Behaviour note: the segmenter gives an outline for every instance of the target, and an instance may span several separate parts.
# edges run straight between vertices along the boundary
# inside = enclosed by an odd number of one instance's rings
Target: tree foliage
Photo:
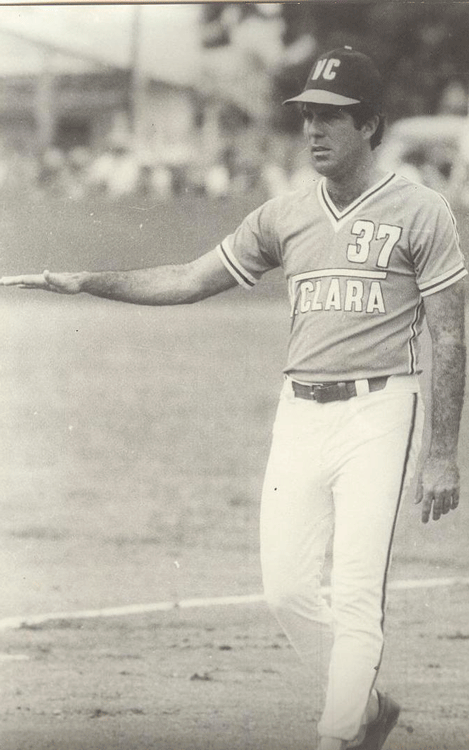
[[[443,93],[450,83],[456,83],[467,93],[469,62],[469,4],[458,2],[436,2],[378,1],[350,2],[346,0],[312,0],[298,3],[289,2],[278,4],[277,9],[283,20],[282,40],[285,48],[285,62],[274,69],[274,98],[278,102],[302,90],[312,62],[311,55],[299,60],[290,61],[288,51],[304,37],[309,37],[314,45],[315,54],[347,44],[372,56],[382,72],[385,90],[386,109],[390,120],[420,114],[432,114],[438,111]],[[204,8],[205,43],[210,44],[230,44],[230,25],[242,23],[250,14],[263,14],[262,6],[255,3],[207,3]],[[292,129],[297,120],[290,108],[273,107],[274,124],[281,129]]]

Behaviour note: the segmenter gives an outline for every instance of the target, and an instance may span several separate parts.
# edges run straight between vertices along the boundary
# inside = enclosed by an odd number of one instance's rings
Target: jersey
[[[314,181],[308,189],[297,190],[271,199],[248,215],[233,234],[226,237],[217,248],[220,258],[240,285],[252,288],[266,271],[281,266],[287,281],[291,307],[291,328],[285,373],[299,382],[326,382],[418,373],[418,341],[424,318],[423,299],[462,279],[467,273],[460,248],[456,223],[446,199],[434,191],[390,172],[344,210],[338,211],[329,195],[325,179]]]

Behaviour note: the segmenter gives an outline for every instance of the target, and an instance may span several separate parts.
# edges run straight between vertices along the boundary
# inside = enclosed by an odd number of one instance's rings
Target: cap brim
[[[283,104],[287,104],[299,102],[302,103],[310,103],[327,104],[337,106],[345,106],[360,103],[360,100],[350,98],[324,90],[314,89],[307,89],[297,96],[284,101]]]

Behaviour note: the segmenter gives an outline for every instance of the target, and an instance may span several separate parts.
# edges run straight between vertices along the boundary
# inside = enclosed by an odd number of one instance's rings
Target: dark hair
[[[385,126],[385,116],[375,109],[376,108],[366,103],[358,103],[360,104],[349,105],[346,109],[351,115],[353,119],[355,127],[359,129],[369,120],[376,116],[379,118],[378,126],[375,132],[371,137],[370,141],[371,149],[373,150],[381,144],[383,138]]]

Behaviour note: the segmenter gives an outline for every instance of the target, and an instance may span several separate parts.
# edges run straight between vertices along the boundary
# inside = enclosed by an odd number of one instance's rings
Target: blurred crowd
[[[243,157],[234,148],[228,148],[209,164],[199,163],[195,160],[157,161],[147,154],[137,153],[123,142],[113,143],[97,154],[83,147],[66,150],[51,147],[40,157],[17,153],[0,152],[0,195],[36,194],[75,201],[92,198],[113,202],[133,198],[147,198],[152,201],[163,202],[188,193],[220,199],[253,191],[261,192],[268,198],[307,184],[313,175],[308,152],[300,138],[274,142],[268,139],[255,156]],[[450,201],[469,207],[469,117],[454,115],[437,115],[406,118],[395,123],[390,127],[379,153],[382,168],[400,173],[412,180],[433,188],[446,195]]]
[[[241,159],[228,148],[209,164],[201,164],[196,161],[179,161],[172,162],[156,161],[149,156],[136,153],[124,143],[115,143],[97,154],[82,146],[67,151],[51,147],[39,157],[16,153],[3,153],[0,157],[0,195],[30,193],[78,201],[91,198],[113,201],[142,197],[161,202],[167,201],[179,195],[190,193],[218,199],[255,190],[263,190],[267,198],[293,187],[302,179],[311,174],[311,169],[304,165],[295,163],[290,167],[264,152],[259,154],[257,159]]]

